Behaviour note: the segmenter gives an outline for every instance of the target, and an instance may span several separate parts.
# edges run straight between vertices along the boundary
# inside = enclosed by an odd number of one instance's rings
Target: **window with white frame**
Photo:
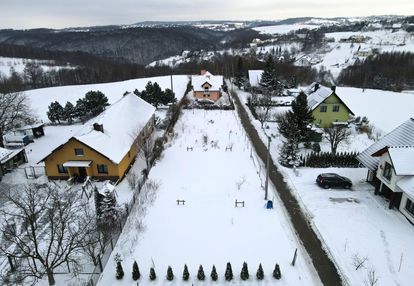
[[[409,199],[407,199],[405,207],[405,209],[409,212],[414,216],[414,203]]]
[[[391,164],[390,164],[387,162],[385,162],[385,165],[383,171],[382,176],[389,181],[391,180],[392,176],[392,168]]]

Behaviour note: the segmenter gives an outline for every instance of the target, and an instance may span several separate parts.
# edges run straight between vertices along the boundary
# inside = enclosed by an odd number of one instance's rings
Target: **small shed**
[[[15,135],[28,135],[30,140],[35,139],[41,137],[45,135],[44,130],[44,124],[42,123],[38,123],[40,124],[36,124],[24,126],[20,128],[15,129],[13,132]]]
[[[8,150],[10,149],[1,148],[0,146],[0,179],[6,173],[7,173],[11,171],[20,165],[28,162],[26,154],[24,149]]]

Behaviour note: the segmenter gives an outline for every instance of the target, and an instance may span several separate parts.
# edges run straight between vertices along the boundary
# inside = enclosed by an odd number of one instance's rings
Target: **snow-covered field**
[[[56,87],[46,88],[31,90],[25,92],[30,101],[30,106],[39,119],[45,122],[49,122],[46,113],[51,102],[57,101],[63,105],[68,101],[76,104],[77,99],[84,97],[87,92],[93,90],[99,90],[106,95],[110,104],[119,99],[127,91],[132,92],[136,89],[142,91],[147,83],[149,81],[158,83],[162,89],[171,88],[171,76],[159,76],[161,77],[142,78],[124,81],[98,84],[79,85]],[[184,75],[173,76],[173,87],[177,100],[180,100],[184,95],[187,83],[189,80],[188,76]]]
[[[326,69],[331,71],[334,77],[338,76],[342,69],[354,63],[356,59],[364,60],[365,56],[361,52],[371,53],[373,49],[377,49],[379,53],[388,52],[410,52],[414,51],[414,35],[402,30],[393,33],[391,30],[378,30],[376,31],[354,32],[344,32],[328,33],[324,35],[328,38],[332,38],[336,41],[328,44],[328,50],[325,52],[321,52],[322,61],[314,67],[319,68],[323,65]],[[369,38],[363,43],[338,42],[342,39],[347,39],[352,36]]]
[[[264,208],[263,173],[259,179],[257,161],[253,162],[250,156],[250,145],[247,140],[234,111],[220,111],[186,110],[177,124],[172,141],[161,159],[150,172],[150,179],[160,183],[159,189],[154,193],[155,201],[147,204],[146,211],[142,213],[135,209],[130,216],[122,234],[102,275],[98,285],[136,285],[131,276],[131,270],[134,259],[138,262],[142,276],[138,285],[183,285],[182,276],[184,264],[188,265],[191,277],[188,283],[196,285],[229,285],[224,279],[225,264],[231,262],[235,278],[230,285],[240,285],[240,271],[244,260],[249,264],[250,278],[246,285],[320,285],[313,268],[298,242],[280,202],[270,188],[270,198],[274,199],[275,207],[272,211]],[[121,256],[125,277],[120,281],[115,280],[115,264],[114,257],[117,252]],[[271,275],[275,263],[280,263],[283,278],[277,282]],[[265,270],[265,281],[256,282],[255,273],[260,262]],[[207,277],[205,282],[200,282],[195,278],[199,264],[202,264]],[[212,283],[209,275],[213,264],[217,267],[219,278],[218,282]],[[172,267],[175,275],[174,281],[168,282],[165,278],[168,265]],[[157,278],[156,282],[150,282],[148,277],[150,267],[155,267]],[[299,255],[295,268],[290,265],[296,247]],[[244,201],[245,207],[234,208],[235,200]],[[185,200],[185,205],[177,205],[177,199]],[[233,151],[226,151],[226,147],[231,146]],[[187,147],[192,147],[194,151],[187,151]]]
[[[311,29],[309,30],[315,29],[319,27],[319,25],[315,25],[297,24],[291,24],[287,25],[280,25],[268,26],[256,27],[252,29],[255,30],[261,33],[266,34],[286,34],[292,31],[295,31],[301,29]]]
[[[20,58],[0,57],[0,74],[2,74],[6,76],[10,76],[10,69],[12,68],[18,73],[22,73],[25,67],[26,63],[31,62],[35,62],[39,64],[41,68],[45,71],[48,71],[53,69],[72,68],[74,67],[70,66],[71,65],[65,66],[57,66],[53,61],[41,60],[28,59]]]
[[[412,275],[414,268],[414,247],[411,242],[414,235],[414,227],[396,210],[388,210],[388,204],[384,198],[373,194],[374,187],[366,182],[367,169],[361,168],[299,168],[296,174],[293,170],[279,166],[309,219],[313,227],[333,258],[349,285],[365,285],[370,271],[374,271],[379,280],[377,286],[383,286],[396,285],[403,286],[412,284]],[[335,172],[352,179],[353,183],[352,190],[325,190],[316,185],[315,180],[318,174],[327,172]],[[371,121],[379,124],[387,120],[381,121],[382,114],[377,111],[382,107],[375,98],[376,91],[372,91],[371,100],[372,104],[365,104],[359,101],[363,95],[361,89],[354,89],[360,92],[350,96],[352,101],[346,103],[352,108],[358,104],[369,112],[368,116]],[[269,124],[270,128],[264,132],[260,127],[260,123],[252,118],[255,127],[265,143],[267,139],[265,133],[275,135],[271,145],[271,153],[274,163],[278,162],[281,139],[274,124]],[[354,135],[348,144],[342,145],[338,151],[361,151],[369,145],[369,140],[361,135]],[[401,123],[394,119],[396,115],[400,116],[394,106],[398,99],[392,101],[394,93],[383,92],[387,93],[388,105],[386,109],[388,114],[394,114],[388,120],[397,125]],[[238,91],[239,96],[244,102],[248,93]],[[364,265],[356,270],[355,262],[365,260]],[[391,126],[380,124],[379,128],[383,130]],[[327,147],[326,142],[321,144],[322,149]],[[342,94],[340,88],[337,93]]]
[[[395,285],[406,286],[411,285],[414,271],[414,248],[412,241],[414,234],[414,227],[407,221],[403,215],[396,210],[388,210],[388,204],[384,198],[373,194],[374,187],[365,182],[367,169],[359,169],[337,168],[321,169],[301,168],[296,176],[292,170],[283,168],[289,179],[287,181],[300,199],[316,229],[329,249],[329,251],[347,279],[350,285],[365,285],[364,281],[368,279],[368,272],[374,270],[378,279],[378,286],[386,286]],[[354,184],[352,190],[326,190],[319,187],[315,182],[316,176],[323,172],[334,172],[351,178]],[[368,258],[363,266],[357,270],[355,264],[357,260],[357,256],[361,259]]]

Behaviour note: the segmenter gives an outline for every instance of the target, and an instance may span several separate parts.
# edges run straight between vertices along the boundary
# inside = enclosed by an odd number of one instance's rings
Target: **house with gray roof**
[[[368,168],[367,180],[374,183],[376,195],[381,195],[389,200],[389,209],[397,208],[410,222],[414,224],[414,120],[413,117],[399,126],[358,155],[357,158],[361,164]]]

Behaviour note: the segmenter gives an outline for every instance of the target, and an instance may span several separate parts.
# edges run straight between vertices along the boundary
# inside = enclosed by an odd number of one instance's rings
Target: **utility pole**
[[[266,168],[266,173],[265,190],[265,198],[264,198],[267,202],[268,198],[268,186],[269,176],[270,158],[270,146],[271,138],[272,137],[268,136],[267,157]]]

